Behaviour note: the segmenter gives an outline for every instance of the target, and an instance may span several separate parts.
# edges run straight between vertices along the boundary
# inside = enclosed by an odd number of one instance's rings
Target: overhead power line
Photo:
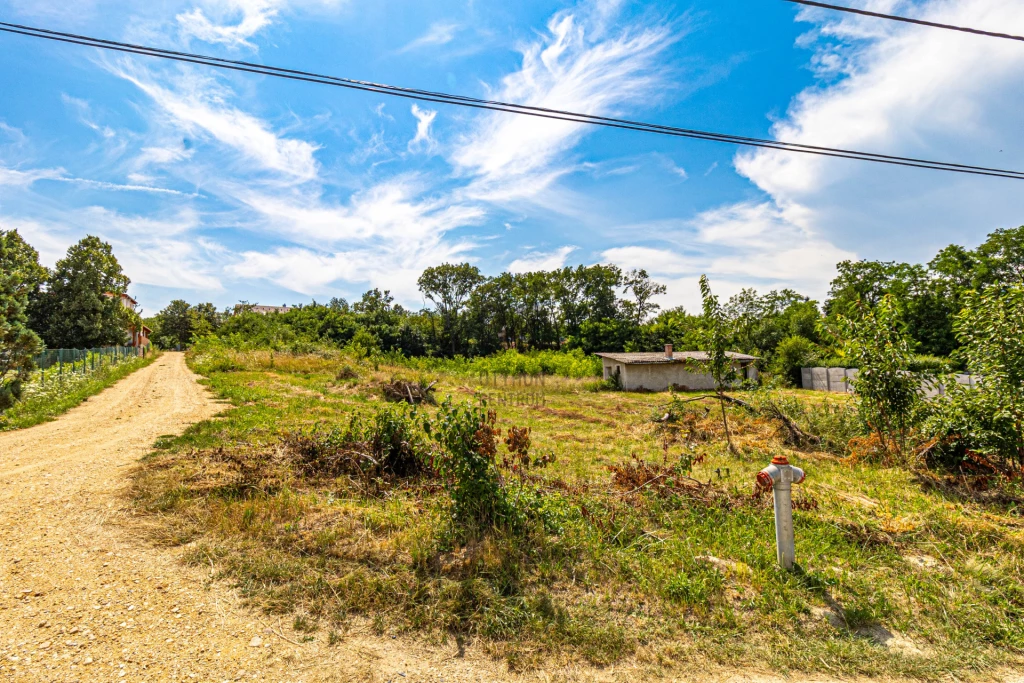
[[[907,23],[936,28],[958,31],[978,35],[1020,41],[1024,41],[1024,36],[1015,35],[982,30],[973,28],[934,22],[902,16],[887,14],[810,0],[783,0],[793,3],[820,8]]]
[[[421,101],[517,114],[562,121],[745,146],[951,172],[1024,180],[1024,172],[963,164],[764,139],[607,117],[388,85],[242,61],[223,59],[199,54],[175,51],[8,23],[0,21],[0,31],[37,38],[230,70],[337,87]]]

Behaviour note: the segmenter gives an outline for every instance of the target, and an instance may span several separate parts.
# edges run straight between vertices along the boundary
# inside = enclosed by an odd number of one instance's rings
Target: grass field
[[[339,426],[368,422],[384,405],[380,383],[411,371],[325,357],[219,352],[189,358],[214,391],[234,405],[220,418],[198,424],[181,437],[164,439],[135,475],[133,497],[155,541],[187,545],[189,561],[214,566],[256,606],[288,617],[298,637],[334,641],[355,624],[368,624],[379,633],[414,631],[429,639],[474,639],[517,671],[551,662],[636,663],[651,677],[682,664],[852,675],[896,675],[916,678],[969,677],[1020,662],[1024,644],[1024,518],[1010,495],[984,503],[922,486],[915,472],[844,459],[844,442],[859,429],[845,398],[798,392],[745,395],[753,403],[771,398],[787,408],[805,430],[830,436],[818,452],[788,447],[781,425],[738,407],[728,408],[739,456],[727,453],[717,408],[702,400],[669,406],[670,395],[595,391],[593,382],[558,378],[507,383],[464,375],[432,375],[439,399],[487,402],[497,413],[496,428],[529,427],[533,455],[555,462],[518,476],[505,469],[506,481],[529,513],[521,526],[469,532],[454,527],[448,488],[431,476],[376,478],[308,475],[296,462],[296,434],[313,441]],[[794,496],[798,569],[787,573],[776,566],[771,497],[754,495],[754,474],[781,450],[809,474]],[[413,421],[434,417],[438,407],[422,407]]]
[[[55,418],[73,408],[88,398],[97,394],[131,373],[152,363],[158,356],[158,352],[149,352],[146,357],[129,357],[111,365],[103,365],[86,373],[69,372],[59,375],[56,366],[45,372],[45,382],[40,382],[39,373],[33,373],[32,381],[26,384],[23,390],[23,399],[6,411],[0,412],[0,431],[5,431],[30,427]]]

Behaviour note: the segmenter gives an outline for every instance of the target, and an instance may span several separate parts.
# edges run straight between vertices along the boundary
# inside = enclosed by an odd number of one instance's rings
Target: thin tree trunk
[[[725,401],[722,393],[719,389],[718,393],[724,428],[726,434],[729,451],[734,455],[738,454],[736,449],[731,439],[731,433],[729,428],[725,406]]]

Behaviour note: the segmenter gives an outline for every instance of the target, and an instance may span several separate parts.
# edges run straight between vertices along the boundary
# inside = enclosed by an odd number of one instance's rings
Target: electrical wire
[[[291,80],[332,86],[428,102],[525,115],[554,120],[745,146],[911,167],[987,176],[1024,180],[1024,172],[956,163],[945,162],[756,138],[607,117],[403,87],[313,73],[306,71],[214,57],[193,53],[175,51],[4,22],[0,22],[1,32],[102,49]]]
[[[849,13],[936,28],[958,31],[983,36],[1020,41],[1024,41],[1024,36],[987,31],[973,28],[934,22],[902,16],[887,14],[821,2],[814,0],[785,0],[783,1],[814,7]]]

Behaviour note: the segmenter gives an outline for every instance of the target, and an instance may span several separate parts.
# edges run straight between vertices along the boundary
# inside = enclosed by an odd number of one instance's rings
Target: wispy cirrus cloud
[[[196,39],[207,43],[224,45],[230,48],[257,49],[250,39],[271,25],[280,12],[290,7],[310,7],[335,8],[343,4],[340,0],[239,0],[202,0],[199,5],[178,14],[175,19],[185,39]]]
[[[257,163],[260,170],[271,173],[288,182],[303,182],[316,179],[319,167],[315,157],[318,146],[304,140],[280,136],[264,121],[228,103],[235,94],[220,82],[187,69],[165,77],[166,84],[162,84],[154,74],[126,61],[111,69],[118,75],[132,83],[152,99],[168,122],[191,135],[205,136],[237,152],[247,164]],[[152,160],[173,160],[176,155],[184,156],[186,152],[173,152],[165,148],[148,148]]]
[[[417,120],[417,124],[416,133],[413,139],[409,142],[408,147],[409,151],[417,152],[422,151],[430,152],[434,150],[437,144],[431,135],[431,127],[437,115],[437,110],[432,110],[422,109],[414,103],[411,108],[411,112]]]
[[[440,46],[446,45],[452,41],[461,28],[460,24],[448,21],[440,21],[432,24],[424,34],[411,41],[397,51],[403,53],[419,50],[424,48]]]
[[[610,115],[642,99],[649,101],[655,94],[664,72],[657,69],[658,58],[676,37],[668,24],[628,24],[615,35],[607,35],[604,23],[599,27],[581,20],[574,13],[562,12],[552,17],[542,38],[520,47],[523,56],[520,68],[503,79],[499,88],[488,94],[492,98],[536,107],[576,111],[597,115]],[[486,200],[503,201],[537,195],[574,168],[564,157],[592,127],[575,123],[500,113],[482,115],[474,130],[457,142],[450,159],[459,173],[472,179],[466,195]],[[588,29],[603,37],[593,40]]]

